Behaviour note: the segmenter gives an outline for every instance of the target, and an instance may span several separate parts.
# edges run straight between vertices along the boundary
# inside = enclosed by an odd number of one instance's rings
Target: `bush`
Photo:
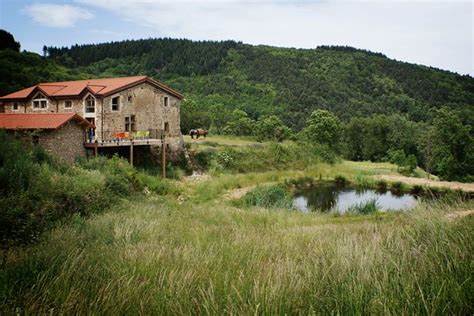
[[[348,182],[347,178],[341,175],[336,175],[338,176],[335,176],[334,180],[336,184],[336,185],[341,186],[345,186]]]
[[[410,192],[411,194],[416,195],[421,195],[423,194],[425,190],[424,190],[423,186],[419,185],[415,185],[411,188]]]
[[[271,140],[280,142],[291,137],[291,130],[275,115],[268,116],[263,117],[257,121],[255,130],[255,134],[258,141]]]
[[[393,182],[391,185],[390,191],[395,195],[400,195],[402,194],[404,190],[404,186],[402,182]]]
[[[416,157],[412,154],[406,156],[404,151],[402,150],[394,150],[388,152],[389,160],[390,162],[395,164],[399,167],[397,167],[398,172],[408,176],[413,174],[417,166],[417,161]]]
[[[283,208],[287,209],[292,208],[292,198],[290,194],[286,188],[282,185],[274,185],[272,186],[259,186],[249,192],[241,199],[241,203],[245,206],[257,206],[267,208]]]
[[[385,193],[387,191],[388,187],[388,186],[387,182],[383,180],[380,180],[376,182],[376,191],[378,192]]]

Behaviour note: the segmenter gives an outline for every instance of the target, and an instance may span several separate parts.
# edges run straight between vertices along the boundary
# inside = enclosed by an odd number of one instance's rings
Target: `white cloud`
[[[463,73],[473,73],[474,69],[472,62],[473,47],[472,17],[472,2],[455,1],[451,2],[407,1],[286,1],[275,0],[251,1],[247,0],[233,1],[199,0],[195,1],[135,0],[76,0],[76,2],[110,11],[124,20],[141,26],[143,34],[202,40],[218,40],[233,39],[248,43],[307,48],[311,48],[321,45],[347,45],[381,52],[393,58],[442,68]]]
[[[34,4],[26,6],[24,10],[34,21],[42,25],[50,27],[56,27],[61,28],[74,26],[78,21],[83,20],[91,19],[93,16],[93,14],[87,10],[76,6],[68,5],[48,4]]]

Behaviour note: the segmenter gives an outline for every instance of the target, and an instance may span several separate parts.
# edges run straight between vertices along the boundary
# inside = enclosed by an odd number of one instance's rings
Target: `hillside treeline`
[[[345,121],[355,116],[365,116],[375,114],[406,114],[412,121],[427,121],[433,117],[434,110],[444,105],[457,111],[466,123],[472,124],[474,95],[474,80],[468,76],[462,76],[442,70],[392,60],[380,54],[348,47],[325,46],[314,49],[298,49],[248,45],[233,41],[215,42],[164,38],[116,42],[88,45],[75,45],[69,48],[44,47],[48,56],[65,66],[98,76],[108,76],[146,74],[163,80],[180,90],[190,99],[195,100],[206,113],[215,106],[220,111],[244,110],[256,119],[263,114],[276,114],[293,130],[302,130],[305,118],[315,109],[328,109]]]

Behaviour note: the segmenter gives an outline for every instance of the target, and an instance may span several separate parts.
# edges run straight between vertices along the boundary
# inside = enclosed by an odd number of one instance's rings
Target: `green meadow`
[[[103,210],[84,215],[76,213],[54,224],[51,229],[42,233],[36,242],[3,249],[0,273],[0,310],[6,314],[247,314],[451,314],[468,315],[473,313],[474,218],[470,212],[474,206],[473,200],[462,200],[453,196],[420,202],[414,209],[403,212],[371,212],[365,215],[353,213],[345,215],[316,212],[306,214],[291,209],[287,203],[270,203],[284,194],[280,191],[259,189],[263,186],[280,185],[303,178],[319,180],[345,179],[360,185],[376,185],[378,175],[397,175],[396,166],[386,163],[337,161],[329,163],[319,159],[296,163],[297,157],[284,156],[275,167],[249,172],[210,168],[206,174],[163,180],[141,171],[135,175],[125,162],[88,161],[74,168],[90,170],[106,179],[124,174],[138,183],[132,191],[123,191]],[[190,144],[195,151],[209,150],[209,142],[220,143],[210,147],[243,146],[242,150],[256,150],[247,140],[218,138]],[[258,150],[270,150],[271,144],[263,144]],[[270,155],[261,154],[261,158],[276,159]],[[114,186],[106,188],[114,195]]]

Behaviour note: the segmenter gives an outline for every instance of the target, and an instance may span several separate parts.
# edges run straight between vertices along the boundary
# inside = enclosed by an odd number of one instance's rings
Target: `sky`
[[[375,0],[370,1],[346,0],[302,0],[298,1],[284,0],[219,0],[172,1],[158,0],[75,0],[69,1],[47,0],[0,0],[0,27],[12,33],[21,44],[23,49],[40,53],[43,46],[69,46],[75,44],[94,43],[155,37],[186,38],[196,40],[235,40],[251,44],[261,44],[285,47],[314,48],[320,45],[345,45],[382,53],[393,59],[435,67],[459,73],[474,76],[474,1],[450,0],[441,1]]]

